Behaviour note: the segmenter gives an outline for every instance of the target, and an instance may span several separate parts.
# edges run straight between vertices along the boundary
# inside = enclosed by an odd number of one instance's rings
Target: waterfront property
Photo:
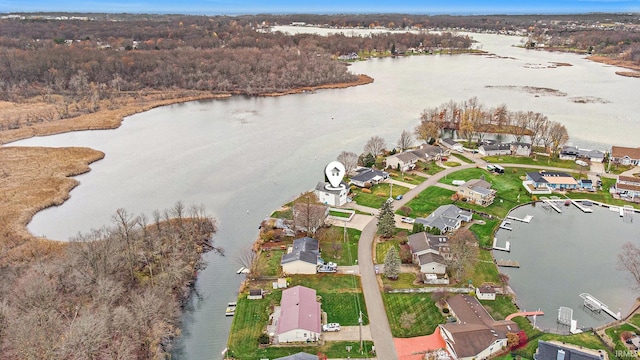
[[[496,292],[494,288],[490,286],[481,286],[476,289],[476,297],[480,300],[495,300],[496,298]]]
[[[440,332],[445,341],[447,350],[454,359],[485,359],[502,352],[507,348],[507,333],[517,334],[520,330],[517,324],[510,320],[495,321],[476,298],[468,295],[459,294],[448,299],[447,303],[452,314],[457,318],[457,322],[440,325]]]
[[[317,360],[320,358],[316,355],[312,355],[307,353],[301,352],[295,354],[283,357],[280,357],[273,360]]]
[[[619,197],[627,199],[633,202],[636,198],[640,198],[640,178],[627,176],[618,176],[615,186],[615,192]]]
[[[600,350],[594,350],[565,343],[566,342],[550,341],[540,340],[538,343],[538,347],[534,356],[534,360],[608,360],[608,355],[606,351]]]
[[[411,151],[407,151],[391,155],[386,158],[386,168],[397,169],[404,171],[409,171],[414,169],[417,162],[422,159],[417,155]]]
[[[413,234],[408,237],[408,242],[412,255],[413,263],[418,265],[422,274],[426,277],[427,274],[433,274],[440,278],[446,274],[446,262],[452,258],[448,241],[450,237],[442,235],[434,235],[423,232]]]
[[[622,165],[640,165],[640,148],[635,148],[616,146],[612,146],[610,161]]]
[[[478,150],[481,155],[486,156],[494,156],[507,155],[511,155],[511,145],[506,143],[486,143],[479,146]]]
[[[483,206],[488,206],[492,204],[495,198],[496,190],[490,188],[492,184],[483,179],[473,179],[466,182],[458,188],[457,194],[458,194],[460,198],[464,199],[468,202],[476,204]]]
[[[317,197],[320,202],[326,205],[331,206],[341,206],[347,203],[347,197],[349,190],[348,185],[344,181],[340,184],[344,186],[336,189],[333,189],[328,182],[318,182],[314,190],[314,193]]]
[[[526,172],[526,179],[523,183],[524,187],[531,193],[544,193],[546,192],[533,192],[536,191],[545,191],[549,193],[555,190],[570,190],[578,188],[578,181],[567,173],[561,172],[554,172],[540,171],[538,172]]]
[[[289,289],[283,290],[279,309],[273,311],[276,324],[276,330],[275,339],[278,343],[303,342],[315,342],[319,340],[321,332],[321,306],[316,297],[316,290],[302,286],[296,286]],[[279,315],[276,320],[276,315],[279,311]]]
[[[455,151],[460,152],[460,153],[464,151],[463,145],[455,140],[450,138],[440,139],[440,144],[445,147],[451,150]]]
[[[325,224],[325,221],[329,213],[329,207],[325,205],[304,202],[294,203],[293,210],[293,220],[294,230],[300,232],[315,233],[319,228]]]
[[[283,255],[281,262],[283,273],[288,274],[317,274],[317,267],[320,255],[319,246],[319,240],[308,237],[293,240],[293,246],[288,249],[286,254]]]
[[[531,155],[532,147],[530,143],[518,142],[511,142],[510,147],[511,155],[516,156],[523,156],[528,157]]]
[[[564,146],[561,150],[559,156],[560,160],[574,160],[579,159],[588,160],[592,162],[602,163],[605,157],[605,153],[599,150],[581,149],[577,147],[573,146]]]
[[[454,231],[460,228],[462,222],[469,222],[472,218],[472,213],[469,211],[461,209],[452,204],[444,205],[439,207],[426,218],[416,218],[415,222],[423,225],[426,227],[434,227],[439,229],[443,233]]]
[[[356,174],[350,178],[350,183],[359,187],[362,188],[367,186],[367,184],[373,185],[378,184],[385,181],[389,178],[389,174],[387,172],[364,167],[355,170]]]

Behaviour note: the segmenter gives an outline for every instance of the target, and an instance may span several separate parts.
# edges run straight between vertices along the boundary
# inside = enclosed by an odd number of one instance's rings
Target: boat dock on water
[[[237,305],[237,303],[235,302],[229,302],[226,309],[225,315],[228,316],[234,316]]]

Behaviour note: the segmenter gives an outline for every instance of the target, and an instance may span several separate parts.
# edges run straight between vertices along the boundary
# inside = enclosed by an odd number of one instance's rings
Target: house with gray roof
[[[317,197],[320,202],[328,206],[341,206],[347,203],[347,198],[349,190],[348,184],[343,181],[339,187],[334,189],[328,182],[318,182],[314,190],[314,193]]]
[[[461,209],[452,204],[439,206],[435,211],[425,218],[416,218],[415,222],[423,225],[426,227],[436,227],[443,233],[454,231],[458,229],[463,221],[468,222],[472,220],[472,213],[469,211]]]
[[[363,167],[355,170],[356,174],[350,178],[349,184],[352,184],[362,188],[366,186],[367,183],[374,185],[384,181],[388,179],[389,175],[387,172],[379,170]]]
[[[492,184],[483,179],[473,179],[466,182],[459,187],[457,193],[460,198],[464,199],[468,202],[478,204],[482,206],[488,206],[492,204],[495,198],[496,190],[491,189]]]
[[[492,156],[507,155],[511,155],[511,145],[506,143],[488,143],[479,145],[478,152],[484,156]]]
[[[452,256],[448,242],[449,237],[444,235],[434,235],[423,232],[413,234],[408,237],[408,242],[412,255],[413,262],[419,266],[422,274],[435,274],[440,277],[446,274],[446,264],[448,260],[451,260]]]
[[[530,172],[526,173],[526,178],[525,182],[529,182],[536,188],[545,188],[553,190],[569,190],[578,188],[578,184],[577,180],[567,173],[562,172],[544,171],[537,172]]]
[[[497,353],[502,352],[507,346],[507,333],[513,333],[517,334],[520,330],[517,324],[510,320],[495,321],[475,297],[463,294],[458,294],[448,299],[447,303],[452,315],[457,318],[456,323],[450,323],[439,325],[441,335],[445,342],[447,350],[454,359],[464,360],[479,359],[486,359]]]
[[[606,351],[602,350],[595,350],[555,341],[550,341],[540,340],[538,343],[538,347],[534,356],[534,360],[608,360],[608,355]]]
[[[450,152],[442,149],[441,147],[428,144],[421,144],[417,149],[412,150],[413,153],[420,157],[420,160],[425,161],[435,161],[440,160],[441,156],[445,156]]]
[[[451,138],[446,138],[444,139],[440,139],[440,144],[448,149],[462,153],[464,150],[463,145],[455,140]]]
[[[296,286],[291,288],[283,290],[280,305],[278,317],[274,316],[274,321],[277,321],[275,339],[280,344],[294,342],[315,342],[319,340],[321,332],[321,304],[317,301],[316,290],[302,286]]]
[[[317,270],[318,260],[320,256],[319,245],[319,240],[308,237],[302,237],[304,238],[294,239],[292,247],[288,248],[287,253],[282,256],[281,265],[285,274],[316,274]]]
[[[391,155],[386,158],[386,167],[393,169],[399,169],[403,171],[407,171],[412,170],[415,168],[417,161],[421,160],[420,156],[417,155],[411,151],[407,151]]]
[[[532,148],[531,144],[522,142],[513,142],[509,144],[510,146],[510,150],[512,155],[517,156],[524,156],[529,157],[531,154]]]
[[[307,353],[301,352],[299,352],[299,353],[287,356],[274,359],[275,360],[317,360],[320,358],[316,355],[312,355]]]

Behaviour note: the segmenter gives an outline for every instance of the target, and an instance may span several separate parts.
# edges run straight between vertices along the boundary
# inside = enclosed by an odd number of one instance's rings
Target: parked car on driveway
[[[415,221],[415,219],[408,217],[402,217],[401,221],[404,223],[413,224]]]
[[[335,332],[340,331],[340,324],[338,323],[328,323],[323,325],[322,330],[325,332]]]

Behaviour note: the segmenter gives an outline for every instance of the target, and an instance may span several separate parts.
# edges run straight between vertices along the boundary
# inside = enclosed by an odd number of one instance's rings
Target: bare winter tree
[[[549,134],[551,142],[551,152],[553,156],[557,155],[560,150],[569,140],[569,136],[565,126],[561,124],[556,122],[552,122],[549,130]]]
[[[640,248],[631,242],[628,242],[623,245],[618,257],[617,269],[628,272],[631,277],[633,281],[632,287],[638,291],[640,288]]]
[[[438,139],[440,136],[440,126],[439,122],[431,120],[422,120],[416,127],[414,130],[414,133],[418,139],[425,141],[423,142],[428,142],[432,139]]]
[[[357,167],[358,159],[358,155],[352,152],[344,151],[343,151],[338,155],[337,160],[340,162],[345,166],[345,170],[347,175],[351,174],[352,171]]]
[[[257,253],[250,245],[241,249],[234,259],[236,263],[249,270],[249,273],[254,276],[259,276],[258,271],[259,264],[258,259]]]
[[[536,146],[541,140],[543,134],[545,130],[548,125],[548,118],[540,113],[535,113],[531,115],[529,127],[531,133],[530,138],[531,136],[531,145]]]
[[[373,155],[375,157],[380,154],[381,154],[385,147],[385,143],[384,139],[378,136],[372,136],[368,141],[364,147],[364,153]]]
[[[516,138],[516,142],[521,142],[522,138],[528,133],[530,125],[530,118],[529,114],[521,111],[518,111],[513,116],[513,121],[512,132],[515,138]]]
[[[478,250],[477,240],[472,232],[464,227],[455,232],[455,234],[450,238],[449,242],[452,256],[451,265],[452,269],[455,273],[456,278],[460,280],[465,276],[465,268],[468,266],[472,266],[477,262],[479,249]]]
[[[398,141],[398,146],[400,147],[400,151],[402,152],[408,149],[413,145],[414,139],[412,135],[409,131],[405,130],[403,130]]]
[[[303,194],[295,201],[293,210],[294,226],[298,229],[300,229],[307,232],[307,236],[314,236],[319,227],[323,225],[327,214],[327,207],[319,203],[317,196],[312,192],[308,192]]]

